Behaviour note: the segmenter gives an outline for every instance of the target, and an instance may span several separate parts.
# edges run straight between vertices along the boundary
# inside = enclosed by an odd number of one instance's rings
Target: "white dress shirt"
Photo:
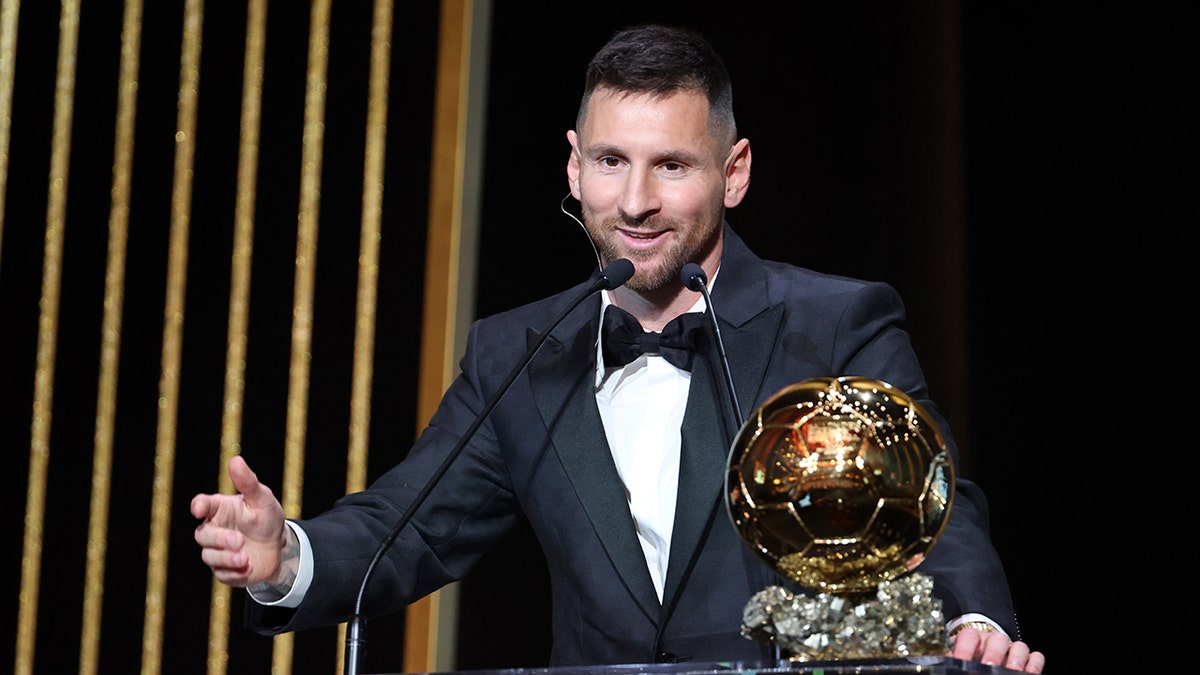
[[[602,364],[602,333],[597,340],[596,400],[616,467],[624,486],[637,533],[658,597],[662,601],[676,506],[680,462],[681,426],[686,407],[692,373],[672,366],[660,355],[643,355],[621,368],[607,368]],[[602,294],[601,318],[611,301],[605,290]],[[705,303],[702,295],[689,311],[704,311]]]

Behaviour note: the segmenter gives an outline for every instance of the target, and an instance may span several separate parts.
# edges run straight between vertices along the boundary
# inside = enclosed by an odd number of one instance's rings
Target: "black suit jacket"
[[[657,599],[593,396],[600,299],[594,294],[557,327],[395,542],[375,573],[363,606],[367,617],[393,612],[467,573],[486,549],[523,517],[528,517],[548,563],[553,602],[551,665],[653,662],[661,651],[697,661],[754,661],[770,657],[762,646],[740,635],[742,612],[751,595],[778,580],[739,538],[726,511],[723,486],[733,429],[717,350],[711,343],[698,349],[683,427],[679,494],[663,603]],[[813,376],[858,375],[886,381],[914,397],[937,419],[957,461],[953,438],[928,394],[925,380],[904,328],[904,305],[890,285],[833,276],[757,258],[726,225],[721,270],[711,293],[739,400],[746,414],[784,387]],[[566,292],[475,322],[458,376],[408,456],[365,491],[343,497],[330,512],[300,522],[313,544],[314,580],[302,604],[292,611],[250,607],[249,625],[266,634],[344,622],[351,614],[363,573],[377,546],[538,334],[584,292],[590,281]],[[947,616],[976,611],[997,620],[1014,638],[1017,633],[1007,580],[989,537],[986,501],[975,485],[960,479],[946,530],[918,571],[931,575]]]

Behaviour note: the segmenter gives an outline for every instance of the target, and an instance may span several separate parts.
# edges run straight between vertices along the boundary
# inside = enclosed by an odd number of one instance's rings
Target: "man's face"
[[[595,91],[589,101],[586,119],[578,134],[567,132],[573,148],[567,172],[574,173],[573,191],[581,201],[583,222],[606,264],[623,257],[635,263],[635,276],[626,286],[638,292],[653,292],[678,282],[678,272],[687,261],[700,263],[719,255],[718,243],[724,214],[725,164],[731,148],[719,146],[708,132],[708,102],[701,92],[683,91],[660,97],[644,94],[625,94],[602,88]]]

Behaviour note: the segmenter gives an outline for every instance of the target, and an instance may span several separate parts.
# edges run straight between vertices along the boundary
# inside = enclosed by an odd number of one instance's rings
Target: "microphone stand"
[[[728,363],[721,334],[707,285],[707,277],[702,268],[696,263],[686,263],[681,270],[681,278],[686,287],[693,291],[702,293],[706,303],[716,339],[725,382],[727,388],[734,417],[733,434],[736,435],[744,421],[738,400],[730,367]]]
[[[408,523],[417,509],[426,499],[470,440],[555,328],[579,305],[594,293],[603,290],[612,290],[626,283],[634,274],[634,266],[629,260],[621,258],[602,270],[599,278],[558,317],[535,341],[484,406],[471,424],[448,454],[428,481],[377,548],[364,574],[356,600],[353,613],[348,622],[345,646],[345,675],[357,675],[362,654],[365,650],[365,620],[362,614],[362,604],[367,586],[378,564],[399,534]]]

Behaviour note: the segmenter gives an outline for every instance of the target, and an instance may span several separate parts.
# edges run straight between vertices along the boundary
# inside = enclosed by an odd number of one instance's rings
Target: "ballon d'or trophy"
[[[809,592],[796,594],[774,584],[755,594],[744,608],[742,632],[748,639],[775,646],[792,662],[853,659],[877,659],[946,654],[949,647],[940,599],[932,597],[933,579],[914,571],[942,533],[952,504],[954,472],[948,447],[934,420],[916,401],[886,382],[857,377],[805,379],[778,392],[757,409],[740,430],[730,452],[726,489],[728,511],[741,538],[765,563]]]

